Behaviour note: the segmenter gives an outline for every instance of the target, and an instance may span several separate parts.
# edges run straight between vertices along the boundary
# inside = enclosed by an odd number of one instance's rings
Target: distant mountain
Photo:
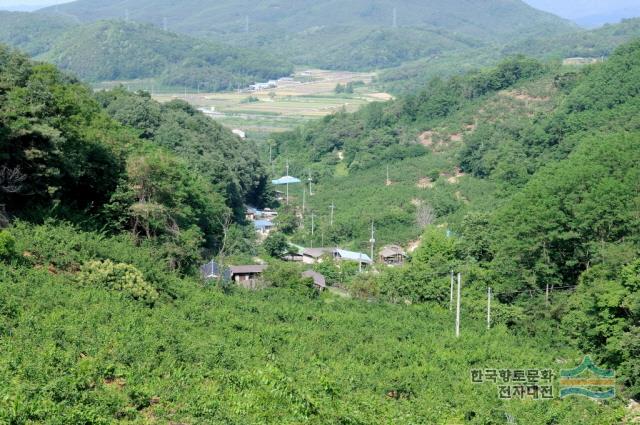
[[[550,14],[536,10],[519,0],[496,0],[443,2],[439,0],[299,0],[292,2],[277,0],[221,0],[214,2],[203,0],[185,0],[178,3],[161,0],[141,0],[125,3],[118,0],[80,0],[75,2],[44,9],[44,13],[72,15],[82,21],[128,17],[132,20],[147,22],[182,33],[226,41],[240,45],[265,47],[272,51],[283,52],[296,63],[336,68],[362,69],[392,66],[430,54],[485,44],[500,43],[542,34],[562,34],[573,30],[572,24]]]
[[[92,82],[149,78],[157,78],[160,84],[175,86],[199,87],[205,90],[215,91],[290,74],[293,70],[292,65],[287,61],[268,53],[227,46],[217,42],[200,40],[162,30],[149,24],[118,21],[100,21],[87,24],[77,24],[75,20],[66,16],[26,13],[0,12],[0,41],[27,52],[38,59],[53,63],[85,80]]]
[[[32,56],[41,54],[49,50],[57,39],[57,38],[77,24],[74,19],[58,15],[49,15],[19,12],[0,12],[0,42],[22,50]]]
[[[582,26],[590,28],[599,26],[609,23],[617,23],[624,19],[640,17],[640,5],[637,0],[569,0],[565,1],[549,0],[524,0],[529,4],[534,7],[556,14],[565,18],[570,19]]]
[[[580,25],[589,28],[599,27],[608,23],[615,23],[633,17],[640,17],[640,4],[622,9],[617,9],[606,13],[584,16],[574,20]]]

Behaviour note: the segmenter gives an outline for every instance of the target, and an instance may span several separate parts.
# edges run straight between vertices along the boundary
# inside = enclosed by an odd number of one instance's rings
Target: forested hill
[[[574,284],[582,272],[605,258],[632,256],[638,249],[638,168],[633,165],[638,158],[640,41],[621,47],[607,62],[579,71],[544,65],[529,59],[517,58],[485,71],[447,80],[434,80],[423,92],[384,104],[373,104],[354,114],[341,113],[274,139],[280,162],[288,159],[295,174],[310,170],[320,182],[318,199],[308,207],[322,212],[334,200],[338,206],[337,227],[322,229],[334,243],[360,243],[369,239],[371,221],[377,222],[377,233],[382,242],[405,242],[419,233],[415,216],[427,204],[432,222],[440,224],[486,248],[475,260],[490,260],[496,271],[504,270],[503,282],[512,290],[528,286]],[[390,170],[390,183],[382,189],[387,163]],[[482,243],[469,233],[482,230]],[[304,231],[297,236],[302,240],[310,237]]]
[[[367,249],[373,222],[377,244],[397,243],[417,247],[410,266],[357,280],[353,289],[362,296],[417,302],[445,302],[450,298],[446,275],[453,266],[464,270],[467,285],[480,300],[492,286],[501,302],[509,303],[519,328],[532,320],[556,320],[577,346],[614,368],[629,395],[640,396],[640,375],[637,368],[638,346],[640,238],[640,40],[620,47],[606,62],[583,68],[547,65],[525,58],[511,59],[492,69],[446,80],[435,79],[421,92],[389,102],[371,105],[354,114],[340,113],[274,139],[280,169],[287,159],[295,176],[311,170],[316,179],[313,198],[307,196],[305,228],[292,232],[292,237],[303,244],[318,243],[320,233],[325,244]],[[544,293],[563,291],[563,302],[550,307]],[[308,230],[313,212],[315,236]],[[335,206],[335,213],[329,222],[329,205]]]
[[[196,36],[227,40],[238,45],[261,46],[270,51],[283,52],[296,63],[330,68],[359,69],[395,66],[405,61],[465,48],[475,48],[483,44],[504,43],[529,36],[567,33],[575,28],[568,22],[549,14],[535,10],[519,0],[445,2],[434,0],[424,1],[356,0],[339,2],[334,0],[285,2],[279,1],[217,1],[189,0],[176,5],[154,0],[137,1],[123,6],[122,2],[83,0],[44,9],[45,13],[72,16],[86,22],[98,19],[123,19],[125,12],[133,20],[148,22],[160,27],[166,22],[171,30]]]
[[[184,102],[174,101],[161,106],[144,94],[134,95],[122,90],[94,95],[88,87],[50,65],[33,63],[23,56],[0,47],[0,192],[0,220],[6,226],[7,220],[17,218],[38,222],[49,219],[66,220],[90,230],[101,230],[111,234],[130,234],[137,242],[149,245],[175,270],[187,271],[197,264],[202,253],[217,251],[221,242],[223,224],[230,225],[234,217],[242,220],[244,203],[264,204],[270,200],[266,185],[267,176],[251,142],[243,141]]]
[[[288,75],[293,71],[292,65],[285,59],[264,51],[259,52],[249,49],[224,45],[217,42],[200,40],[166,31],[151,25],[121,21],[103,21],[82,25],[65,16],[28,13],[14,13],[0,12],[0,40],[24,51],[42,60],[55,64],[89,82],[142,79],[154,79],[157,85],[196,88],[209,91],[217,91]]]

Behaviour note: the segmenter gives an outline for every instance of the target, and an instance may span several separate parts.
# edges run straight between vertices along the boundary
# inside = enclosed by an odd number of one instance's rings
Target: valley
[[[640,17],[588,30],[517,0],[348,0],[258,1],[77,0],[29,13],[0,12],[0,424],[15,425],[400,425],[433,424],[630,425],[640,423],[640,23]]]

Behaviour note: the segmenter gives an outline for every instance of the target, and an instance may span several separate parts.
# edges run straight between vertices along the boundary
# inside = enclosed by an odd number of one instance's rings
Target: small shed
[[[232,280],[240,284],[248,282],[254,282],[261,277],[262,273],[266,270],[267,266],[265,265],[242,265],[238,266],[230,266],[230,275]]]
[[[407,255],[403,248],[398,245],[386,245],[380,250],[379,256],[380,262],[390,266],[396,266],[404,264]]]
[[[305,277],[313,279],[314,286],[321,291],[325,290],[326,288],[326,281],[325,277],[321,274],[312,270],[308,270],[304,272],[303,271],[302,276]]]

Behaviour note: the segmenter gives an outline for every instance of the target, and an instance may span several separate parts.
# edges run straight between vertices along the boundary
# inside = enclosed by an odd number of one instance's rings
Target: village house
[[[303,278],[304,277],[310,278],[313,280],[314,286],[318,290],[322,291],[326,289],[326,281],[325,277],[321,274],[312,270],[308,270],[302,273]]]
[[[306,264],[310,264],[321,263],[324,256],[333,255],[334,248],[305,248],[302,253],[303,258],[302,261]]]
[[[396,245],[388,245],[383,247],[379,253],[379,259],[381,263],[391,266],[398,266],[404,264],[405,260],[407,256],[406,252],[400,246]]]
[[[373,262],[367,254],[356,252],[339,249],[335,249],[333,252],[333,256],[336,261],[351,261],[359,263],[360,266],[365,267],[372,264]]]
[[[266,265],[242,265],[238,266],[230,266],[230,279],[239,285],[249,289],[255,289],[263,273],[267,267]]]
[[[266,236],[270,234],[273,230],[275,228],[275,224],[271,221],[269,220],[261,219],[259,220],[255,220],[254,222],[254,226],[257,232],[261,235]]]

